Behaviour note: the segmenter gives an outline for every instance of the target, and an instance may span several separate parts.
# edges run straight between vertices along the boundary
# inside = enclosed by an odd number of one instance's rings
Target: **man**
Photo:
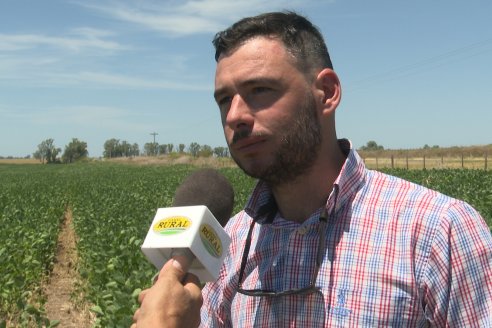
[[[195,282],[188,280],[181,284],[184,273],[168,262],[155,286],[141,295],[142,308],[134,316],[138,327],[145,313],[154,313],[158,326],[165,327],[170,317],[177,326],[201,325],[205,327],[252,327],[425,326],[492,327],[492,237],[485,222],[475,210],[465,203],[391,176],[368,170],[348,140],[338,140],[335,128],[335,111],[341,100],[341,87],[321,34],[308,20],[294,13],[266,13],[241,20],[214,38],[217,64],[214,97],[220,109],[224,133],[234,160],[248,174],[259,179],[244,209],[231,219],[226,228],[233,241],[218,280],[204,286],[200,319],[197,313],[202,301]],[[165,280],[176,292],[166,292]],[[148,309],[160,303],[157,314]],[[184,303],[191,310],[182,310]]]

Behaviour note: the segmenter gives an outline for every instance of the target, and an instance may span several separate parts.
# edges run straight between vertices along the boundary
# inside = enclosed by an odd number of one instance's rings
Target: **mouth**
[[[232,142],[231,147],[233,150],[243,152],[247,152],[254,151],[262,144],[266,141],[265,137],[260,135],[254,136],[250,136],[238,138]]]

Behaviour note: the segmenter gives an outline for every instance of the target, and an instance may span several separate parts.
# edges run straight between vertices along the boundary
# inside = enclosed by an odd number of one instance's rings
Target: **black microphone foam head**
[[[234,190],[226,177],[221,174],[216,170],[207,168],[194,171],[183,181],[176,191],[173,203],[174,207],[183,206],[205,205],[212,213],[220,224],[224,227],[232,215],[234,203]]]

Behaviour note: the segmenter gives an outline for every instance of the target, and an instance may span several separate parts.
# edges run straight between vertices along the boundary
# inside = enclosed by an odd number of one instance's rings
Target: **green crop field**
[[[130,327],[132,315],[138,304],[136,298],[141,289],[148,287],[155,270],[142,255],[140,247],[157,208],[171,205],[174,192],[181,180],[196,167],[183,165],[165,166],[140,166],[117,164],[87,164],[83,165],[0,165],[0,287],[0,328],[8,325],[25,326],[55,326],[57,322],[48,320],[44,308],[45,300],[40,286],[53,267],[60,224],[66,209],[71,208],[73,227],[78,238],[77,247],[79,258],[77,269],[82,280],[79,288],[91,305],[92,312],[97,315],[96,327]],[[394,170],[387,172],[430,187],[457,198],[464,199],[476,208],[492,227],[492,172],[480,170]],[[236,195],[235,212],[243,206],[254,182],[236,168],[222,168],[221,172],[227,176],[233,185]]]

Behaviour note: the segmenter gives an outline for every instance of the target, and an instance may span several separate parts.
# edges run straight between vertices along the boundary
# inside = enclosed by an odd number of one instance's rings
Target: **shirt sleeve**
[[[424,282],[423,305],[426,317],[434,326],[443,327],[492,327],[492,236],[489,228],[482,217],[470,206],[464,202],[458,201],[452,203],[440,220],[435,232],[428,260]]]

